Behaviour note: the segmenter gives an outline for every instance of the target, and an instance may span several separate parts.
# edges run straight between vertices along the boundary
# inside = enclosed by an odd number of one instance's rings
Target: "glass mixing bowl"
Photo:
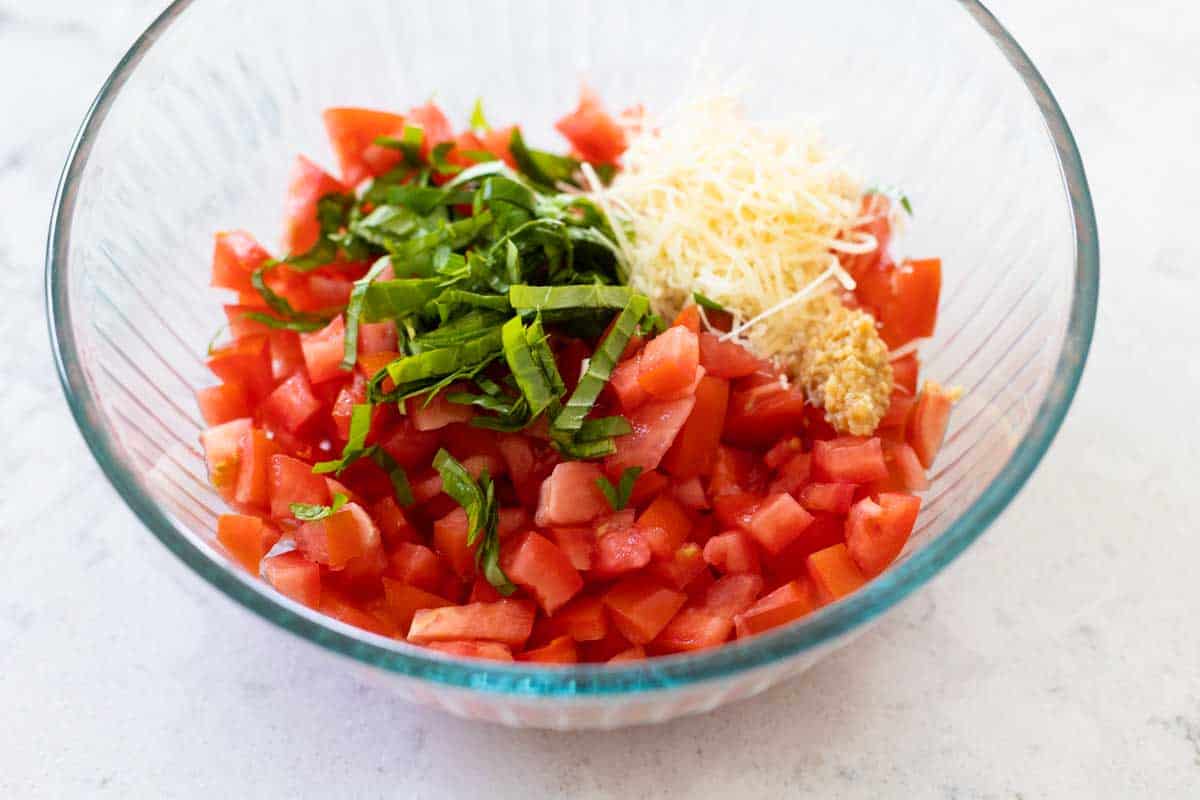
[[[388,684],[405,697],[474,718],[543,727],[607,727],[664,720],[754,694],[803,670],[850,639],[937,573],[987,528],[1028,479],[1064,418],[1081,375],[1094,323],[1098,283],[1096,227],[1084,171],[1071,133],[1051,92],[1019,46],[985,8],[974,2],[861,3],[501,2],[361,0],[307,4],[302,12],[286,0],[178,0],[153,23],[123,58],[93,104],[67,160],[53,213],[46,260],[49,321],[60,377],[82,434],[114,487],[157,538],[212,585],[262,617],[323,648],[330,658]],[[924,374],[963,388],[913,541],[896,565],[853,596],[774,632],[715,650],[630,664],[546,668],[456,659],[362,632],[316,614],[233,567],[213,545],[215,519],[223,506],[205,480],[192,392],[212,380],[202,365],[205,346],[222,322],[219,295],[207,287],[212,232],[242,226],[271,243],[280,227],[286,172],[296,152],[332,163],[319,112],[331,104],[403,109],[432,96],[460,123],[480,96],[495,122],[521,121],[531,142],[553,144],[552,120],[573,106],[583,77],[615,108],[642,101],[650,110],[669,106],[687,89],[716,81],[737,87],[752,118],[810,118],[873,179],[904,188],[916,211],[901,241],[902,252],[943,257],[945,281],[938,335],[923,350]]]

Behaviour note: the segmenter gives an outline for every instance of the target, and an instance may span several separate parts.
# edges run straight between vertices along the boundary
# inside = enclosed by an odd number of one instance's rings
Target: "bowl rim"
[[[125,82],[162,35],[196,0],[174,0],[139,36],[117,64],[86,113],[66,159],[54,200],[45,253],[45,285],[48,326],[58,376],[73,416],[91,452],[117,493],[164,546],[221,592],[267,620],[330,651],[398,675],[442,685],[496,694],[560,699],[643,693],[725,678],[829,644],[889,610],[940,571],[983,533],[1025,484],[1055,437],[1075,394],[1085,365],[1095,324],[1099,284],[1099,256],[1095,213],[1082,161],[1071,130],[1051,90],[1023,49],[988,9],[976,0],[956,1],[986,33],[1019,76],[1040,111],[1064,180],[1074,233],[1075,261],[1073,298],[1064,338],[1051,385],[1031,424],[1007,462],[978,498],[938,537],[851,596],[798,622],[752,639],[693,654],[664,657],[619,665],[524,666],[460,659],[365,632],[319,614],[274,592],[262,581],[214,559],[208,549],[178,527],[125,466],[121,446],[104,426],[100,405],[85,377],[70,320],[70,298],[65,274],[78,185],[98,131]]]

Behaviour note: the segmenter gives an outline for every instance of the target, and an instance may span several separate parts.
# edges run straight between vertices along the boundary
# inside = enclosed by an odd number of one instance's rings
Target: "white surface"
[[[320,671],[312,651],[216,594],[153,541],[102,478],[68,415],[51,365],[42,308],[41,255],[54,184],[74,130],[108,70],[157,9],[155,2],[0,2],[0,284],[7,312],[0,319],[0,448],[5,466],[0,485],[0,797],[547,797],[839,797],[843,798],[1200,797],[1200,514],[1195,501],[1200,465],[1196,412],[1200,254],[1196,233],[1200,174],[1200,7],[1186,2],[1105,11],[1086,2],[1001,3],[996,10],[1047,76],[1079,138],[1100,219],[1103,281],[1097,338],[1079,397],[1055,445],[1027,489],[975,547],[902,610],[800,679],[741,705],[660,727],[601,734],[518,732],[468,723],[402,704],[343,675]]]

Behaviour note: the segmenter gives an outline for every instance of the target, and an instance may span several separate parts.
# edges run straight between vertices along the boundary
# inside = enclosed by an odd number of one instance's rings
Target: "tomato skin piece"
[[[409,641],[418,644],[469,639],[499,642],[514,647],[521,647],[531,634],[535,615],[532,605],[519,600],[502,600],[496,602],[471,604],[419,610],[415,613],[407,637]]]
[[[814,519],[790,494],[778,493],[767,497],[751,519],[748,529],[751,535],[769,554],[778,554],[799,537]]]
[[[721,574],[756,574],[760,572],[760,564],[757,552],[751,539],[747,534],[739,530],[731,530],[714,536],[704,545],[703,554],[704,560]]]
[[[695,398],[689,397],[679,400],[649,402],[627,416],[634,432],[616,438],[617,452],[606,459],[605,470],[611,478],[618,479],[625,469],[637,466],[647,471],[656,469],[670,447],[694,406]]]
[[[850,594],[866,583],[867,578],[850,556],[846,545],[839,543],[809,555],[806,562],[808,574],[816,588],[818,599],[823,605]]]
[[[583,589],[584,581],[563,551],[544,537],[532,531],[509,538],[504,544],[500,558],[501,568],[510,580],[533,595],[545,613],[550,616]]]
[[[305,371],[300,370],[281,383],[266,398],[260,408],[263,414],[292,432],[299,431],[320,409],[320,403],[315,396]]]
[[[549,643],[539,648],[527,650],[517,656],[517,660],[522,661],[540,663],[576,663],[579,659],[575,641],[569,636],[561,636],[554,639]]]
[[[538,527],[572,526],[590,522],[610,510],[609,504],[596,481],[604,475],[601,469],[597,464],[574,461],[559,463],[541,486],[535,521]]]
[[[252,421],[247,418],[240,418],[208,428],[199,435],[205,458],[210,484],[227,500],[234,500],[241,456],[241,440],[251,429]]]
[[[706,369],[709,376],[730,380],[750,375],[763,367],[763,361],[755,356],[738,343],[720,340],[719,336],[709,332],[701,331],[698,338],[700,365]]]
[[[931,468],[944,439],[953,403],[952,395],[934,381],[926,381],[911,415],[907,432],[907,441],[918,457],[922,466],[927,469]]]
[[[434,642],[428,643],[425,647],[453,656],[505,662],[514,661],[511,648],[504,644],[496,642],[482,641],[456,640],[457,641]]]
[[[196,401],[206,425],[215,426],[242,417],[248,417],[250,412],[245,390],[239,383],[224,383],[202,388],[196,391]]]
[[[809,614],[816,608],[816,604],[807,586],[799,581],[790,581],[756,602],[749,608],[734,617],[734,623],[738,638],[745,638],[788,623]]]
[[[555,122],[556,129],[566,137],[581,159],[596,164],[614,163],[623,153],[627,146],[625,131],[603,107],[595,93],[585,86],[582,91],[578,107],[574,111]]]
[[[340,182],[304,156],[296,156],[289,178],[289,184],[285,206],[285,245],[290,253],[295,254],[306,252],[316,244],[320,234],[320,226],[317,216],[317,203],[323,196],[345,192],[346,188]]]
[[[637,525],[655,558],[664,559],[672,558],[677,550],[685,543],[692,528],[691,519],[683,508],[672,498],[666,494],[661,494],[647,507],[637,519]],[[658,531],[651,535],[650,530]]]
[[[911,495],[896,493],[880,493],[877,502],[869,498],[862,499],[852,507],[847,517],[845,530],[847,551],[864,575],[869,578],[880,574],[899,555],[912,532],[921,506],[920,498]]]
[[[763,591],[764,581],[760,575],[745,573],[741,574],[727,574],[708,587],[702,607],[710,614],[732,619],[752,606]]]
[[[238,476],[234,494],[235,501],[244,505],[264,509],[269,505],[269,488],[272,457],[278,453],[279,447],[261,430],[253,429],[243,434],[240,444]]]
[[[798,494],[797,498],[802,506],[809,511],[821,511],[839,514],[846,514],[852,505],[856,489],[855,484],[837,483],[812,483],[803,487]]]
[[[812,462],[814,474],[826,482],[863,484],[889,477],[881,440],[876,437],[865,439],[847,436],[832,440],[820,440],[813,443]]]
[[[661,463],[662,469],[674,477],[683,479],[711,474],[715,453],[719,445],[729,400],[729,383],[706,375],[700,379],[695,392],[695,403],[691,412]]]
[[[684,604],[688,598],[685,594],[665,588],[649,577],[637,575],[624,578],[612,587],[604,596],[603,601],[617,630],[631,643],[645,645],[655,638]]]
[[[278,531],[267,525],[259,517],[239,514],[223,514],[218,517],[217,532],[217,540],[231,557],[251,574],[258,575],[261,560],[280,537]]]
[[[338,315],[323,329],[310,333],[301,333],[300,338],[304,359],[310,382],[316,384],[347,375],[340,367],[344,349],[344,321],[342,316]]]
[[[402,156],[401,152],[373,145],[374,140],[380,136],[392,136],[398,138],[402,136],[405,120],[403,116],[386,112],[360,108],[327,108],[322,115],[326,130],[336,155],[344,183],[351,188],[367,178],[381,174],[399,163]]]
[[[701,608],[689,607],[682,609],[673,617],[656,637],[650,645],[652,652],[659,653],[669,653],[693,651],[718,646],[726,641],[733,630],[733,622],[730,618],[711,614]]]
[[[699,365],[699,349],[697,335],[683,326],[675,326],[649,341],[642,350],[638,374],[638,384],[652,399],[674,399],[694,383]]]
[[[261,563],[264,577],[282,594],[304,605],[314,608],[319,606],[321,591],[320,569],[316,564],[303,557],[300,552],[293,550],[263,559]]]
[[[382,580],[386,605],[401,632],[407,635],[412,619],[416,612],[423,609],[436,608],[452,605],[452,603],[439,595],[385,576]]]
[[[251,282],[251,274],[270,259],[270,255],[249,233],[239,230],[217,233],[214,238],[214,245],[210,286],[229,289],[241,293],[258,295]]]
[[[386,575],[400,582],[435,594],[442,584],[444,576],[441,561],[436,553],[429,548],[419,544],[403,542],[395,547],[388,557],[388,566],[385,571]]]

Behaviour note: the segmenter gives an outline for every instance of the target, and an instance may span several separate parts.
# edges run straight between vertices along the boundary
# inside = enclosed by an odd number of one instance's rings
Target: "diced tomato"
[[[626,149],[627,143],[624,130],[603,107],[593,91],[584,86],[578,107],[570,114],[558,120],[554,125],[570,142],[573,148],[583,160],[598,164],[614,163]]]
[[[216,234],[212,259],[211,286],[228,289],[247,294],[257,294],[251,282],[251,274],[271,258],[269,254],[248,232],[236,230]]]
[[[729,384],[723,380],[706,376],[700,380],[695,393],[695,404],[674,442],[662,461],[662,469],[678,478],[687,478],[710,474],[717,448],[719,444],[729,399]]]
[[[511,538],[505,542],[501,555],[501,567],[507,577],[514,583],[530,592],[547,615],[552,614],[583,589],[584,582],[578,571],[573,567],[567,555],[550,541],[537,533],[528,532]]]
[[[645,644],[653,640],[685,603],[687,598],[685,594],[665,588],[651,578],[644,576],[632,576],[623,579],[611,588],[604,596],[603,602],[609,611],[613,624],[627,640],[635,644]]]
[[[463,389],[461,386],[453,385],[431,399],[426,396],[410,398],[407,402],[408,415],[417,431],[429,431],[438,430],[455,423],[468,423],[475,415],[472,406],[450,402],[447,398],[448,394]]]
[[[301,334],[301,345],[310,382],[316,384],[333,378],[342,377],[348,374],[340,369],[344,348],[344,321],[341,315],[337,315],[325,328],[315,332]]]
[[[597,539],[590,578],[609,578],[638,570],[650,563],[652,554],[649,544],[637,528],[629,527],[600,534]]]
[[[941,261],[937,258],[928,259],[904,260],[891,271],[891,296],[886,304],[879,308],[877,318],[880,323],[881,336],[889,347],[896,348],[916,338],[929,337],[934,333],[941,287]]]
[[[776,492],[781,491],[793,494],[808,482],[811,475],[811,453],[798,453],[785,463],[777,472],[775,480],[771,483],[770,492]]]
[[[327,195],[345,192],[346,188],[338,181],[304,156],[297,156],[292,168],[285,206],[285,245],[292,254],[304,253],[316,244],[320,234],[320,225],[316,214],[318,200]]]
[[[741,378],[752,374],[764,365],[762,361],[736,342],[722,341],[717,335],[707,332],[699,332],[699,364],[706,369],[709,376],[724,379],[732,379]]]
[[[676,500],[683,506],[694,511],[699,511],[709,508],[708,502],[704,487],[699,477],[694,477],[678,482],[673,487],[673,494]]]
[[[332,408],[331,415],[338,440],[345,441],[349,438],[354,405],[366,402],[367,394],[367,380],[359,373],[355,372],[352,380],[340,389]],[[382,409],[374,409],[372,416],[374,420],[374,413]]]
[[[707,564],[704,559],[701,546],[693,542],[688,542],[679,547],[670,559],[652,561],[647,567],[647,571],[669,587],[682,590],[688,587],[699,575],[707,570]]]
[[[279,592],[304,605],[314,608],[319,606],[321,591],[320,570],[318,566],[304,557],[300,552],[293,550],[262,560],[262,570],[265,577]]]
[[[798,437],[792,436],[781,440],[771,447],[763,457],[764,464],[772,470],[776,470],[795,456],[803,453],[803,440]]]
[[[279,538],[279,532],[267,525],[258,517],[239,514],[223,514],[218,517],[217,540],[236,562],[253,574],[258,575],[261,560]]]
[[[817,607],[807,586],[799,581],[790,581],[762,598],[749,608],[734,618],[738,638],[745,638],[788,623],[809,614]]]
[[[269,493],[271,460],[278,452],[278,446],[261,430],[253,429],[243,434],[239,447],[239,463],[238,476],[234,494],[235,500],[241,504],[265,509],[269,502]]]
[[[382,540],[378,528],[363,508],[356,503],[347,503],[342,509],[324,520],[325,525],[326,545],[330,568],[335,569],[347,566],[352,559],[367,555],[373,551],[382,554]]]
[[[248,399],[255,401],[267,395],[273,389],[273,379],[270,353],[267,336],[254,336],[241,339],[211,351],[207,363],[208,368],[223,382],[241,384],[247,391]]]
[[[477,574],[472,584],[466,603],[488,602],[494,602],[503,599],[504,596],[482,575]]]
[[[210,484],[224,497],[228,500],[234,499],[241,455],[241,440],[251,429],[251,420],[247,418],[240,418],[208,428],[200,434],[200,441],[204,451]]]
[[[913,395],[898,387],[893,392],[887,410],[877,426],[881,430],[891,428],[900,428],[902,433],[907,424],[911,411],[916,402]]]
[[[605,470],[610,476],[617,477],[627,468],[637,466],[645,470],[656,469],[687,419],[695,403],[694,396],[680,400],[649,402],[627,416],[633,429],[632,433],[616,438],[617,452],[606,459]]]
[[[406,416],[392,429],[381,438],[379,443],[382,449],[401,466],[408,470],[429,465],[439,446],[439,439],[436,433],[417,430]]]
[[[561,636],[554,639],[549,643],[539,648],[528,650],[518,656],[517,660],[530,662],[545,663],[575,663],[579,660],[575,641],[569,636]]]
[[[758,573],[760,569],[759,559],[753,543],[747,534],[739,530],[731,530],[714,536],[705,544],[703,552],[704,560],[720,572],[726,574]]]
[[[454,134],[450,123],[440,108],[431,101],[424,105],[410,109],[407,120],[409,124],[418,125],[423,129],[423,134],[421,148],[422,156],[427,158],[435,146],[444,142],[454,140]]]
[[[850,555],[845,544],[837,544],[809,555],[807,561],[807,571],[817,590],[818,599],[823,603],[831,602],[851,593],[865,584],[867,579]]]
[[[467,582],[474,577],[475,571],[474,547],[466,545],[469,527],[466,513],[461,507],[454,510],[434,522],[432,539],[434,548],[451,566],[460,579]]]
[[[764,587],[763,578],[757,574],[735,573],[725,575],[708,588],[705,597],[703,608],[710,614],[731,619],[750,608],[761,593]]]
[[[713,513],[718,523],[729,528],[740,528],[748,530],[754,515],[762,505],[763,497],[752,493],[739,493],[737,494],[726,494],[718,496],[713,499]]]
[[[511,168],[516,169],[517,165],[515,160],[510,151],[510,144],[513,132],[517,126],[511,125],[491,129],[482,135],[483,149],[500,158]]]
[[[642,660],[646,659],[646,654],[645,650],[642,646],[638,645],[621,651],[608,659],[607,663],[617,663]]]
[[[426,646],[430,649],[454,656],[506,662],[513,661],[512,650],[506,645],[498,642],[480,641],[460,641],[431,642]]]
[[[667,488],[669,481],[665,475],[655,470],[641,472],[634,484],[633,490],[630,495],[629,508],[640,508],[646,505],[660,494]]]
[[[916,394],[917,381],[919,372],[919,361],[916,353],[910,353],[891,362],[894,386],[906,390],[910,396]]]
[[[291,457],[277,454],[271,457],[269,494],[271,502],[271,516],[277,519],[291,518],[292,514],[290,508],[290,504],[326,505],[331,501],[325,480],[322,476],[314,474],[309,464]]]
[[[441,561],[436,553],[424,545],[402,542],[390,553],[386,574],[398,581],[431,592],[436,592],[442,583],[443,575]]]
[[[339,593],[327,590],[323,586],[318,610],[324,614],[346,624],[363,629],[381,636],[390,637],[396,634],[395,625],[383,616],[374,614]]]
[[[777,381],[745,389],[736,390],[731,393],[723,438],[725,442],[744,447],[757,447],[766,446],[784,437],[798,433],[804,427],[806,402],[804,392],[796,386],[783,387]]]
[[[890,465],[893,476],[903,489],[911,491],[922,491],[929,488],[929,482],[919,458],[914,450],[910,445],[903,443],[884,442],[885,457]]]
[[[813,442],[812,463],[814,473],[825,481],[844,483],[865,483],[886,478],[889,474],[883,454],[882,442],[877,438],[864,439],[848,436],[826,441]]]
[[[305,367],[299,334],[293,331],[283,330],[272,330],[268,336],[268,348],[270,356],[272,377],[276,382],[291,375]]]
[[[436,594],[385,576],[382,580],[387,607],[401,632],[407,634],[411,622],[416,612],[423,609],[439,608],[452,605],[449,601]]]
[[[262,408],[264,414],[290,431],[297,432],[320,408],[320,404],[314,395],[306,373],[302,370],[297,372],[278,386],[264,401]]]
[[[752,474],[754,455],[745,451],[721,445],[715,454],[709,484],[709,494],[711,499],[726,494],[739,494],[752,487]]]
[[[560,609],[556,613],[545,618],[545,626],[551,637],[567,634],[575,641],[582,642],[603,640],[608,631],[608,621],[601,598],[596,596],[584,595],[575,598]]]
[[[360,343],[360,351],[356,360],[358,371],[368,378],[372,378],[382,370],[390,363],[400,358],[401,354],[393,350],[389,350],[377,352],[364,352]],[[389,391],[395,387],[390,378],[384,378],[383,388]]]
[[[498,509],[497,532],[498,536],[502,541],[514,534],[531,527],[531,518],[527,511],[520,507],[510,507]]]
[[[538,527],[569,526],[589,522],[605,513],[611,507],[596,481],[604,475],[599,466],[591,463],[576,461],[559,463],[542,485],[535,520]]]
[[[714,615],[701,608],[684,608],[672,618],[652,642],[651,646],[654,652],[666,653],[692,651],[718,646],[728,639],[733,629],[733,622],[730,618]]]
[[[538,505],[542,482],[553,468],[555,460],[541,456],[543,447],[529,438],[519,434],[501,434],[496,437],[496,444],[505,463],[507,472],[522,504],[529,507],[534,507]]]
[[[420,535],[404,514],[393,496],[385,496],[371,505],[371,513],[379,528],[386,547],[393,549],[406,542],[416,543]]]
[[[611,373],[608,387],[615,396],[622,410],[626,413],[632,412],[644,404],[649,396],[638,380],[640,368],[641,354],[636,352],[632,357],[618,363]]]
[[[384,362],[384,366],[396,357],[397,337],[397,329],[394,321],[386,320],[381,322],[373,323],[360,322],[358,332],[358,356],[387,354],[388,360]]]
[[[648,342],[642,350],[638,375],[639,385],[653,398],[671,398],[693,384],[699,363],[699,348],[697,335],[683,326],[674,326]]]
[[[790,494],[779,493],[767,497],[750,521],[749,531],[753,538],[771,554],[777,554],[798,538],[814,519]]]
[[[196,395],[197,404],[204,420],[209,426],[215,426],[250,414],[245,389],[239,383],[223,383],[197,390]]]
[[[877,502],[869,498],[862,499],[852,507],[846,521],[846,546],[850,556],[866,577],[874,577],[884,570],[900,553],[912,532],[920,507],[920,498],[911,495],[895,493],[880,493]]]
[[[323,120],[337,158],[344,183],[352,187],[369,177],[382,174],[398,164],[403,155],[398,151],[374,145],[375,139],[380,136],[402,137],[405,121],[404,117],[390,113],[360,108],[330,108],[323,112]]]
[[[482,603],[417,610],[414,616],[407,637],[410,642],[422,644],[431,642],[461,640],[479,640],[500,642],[515,647],[522,646],[531,634],[534,618],[534,610],[531,604],[515,600],[503,600],[491,603]]]
[[[427,504],[442,495],[442,481],[439,473],[430,467],[422,469],[409,475],[410,486],[415,504],[420,505]],[[429,512],[430,508],[423,508],[423,512]]]
[[[798,497],[800,504],[809,511],[821,511],[839,514],[845,514],[850,508],[857,488],[854,484],[838,483],[813,483],[805,486],[800,490]]]
[[[577,570],[585,571],[592,568],[595,549],[595,532],[590,528],[555,528],[551,529],[550,534],[554,541],[567,557],[572,566]]]
[[[692,527],[691,519],[683,508],[673,499],[666,494],[662,494],[647,507],[637,519],[637,525],[650,548],[654,557],[662,559],[671,558],[687,539]]]
[[[907,434],[907,441],[918,457],[922,466],[927,469],[931,467],[944,439],[953,402],[953,396],[934,381],[926,381],[910,418]]]

